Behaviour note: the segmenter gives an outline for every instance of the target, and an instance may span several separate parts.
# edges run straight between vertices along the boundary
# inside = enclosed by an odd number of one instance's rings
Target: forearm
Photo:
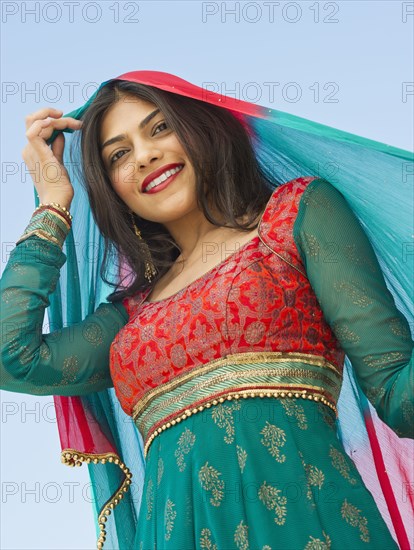
[[[65,256],[58,246],[45,240],[33,236],[21,242],[12,252],[8,263],[1,279],[1,324],[2,328],[1,349],[1,359],[3,368],[16,379],[24,380],[28,374],[32,365],[38,361],[42,342],[42,330],[45,310],[49,303],[49,295],[55,290],[61,268],[65,261]]]
[[[110,344],[117,333],[127,320],[126,312],[120,305],[102,304],[95,313],[87,317],[82,323],[46,334],[42,334],[42,329],[45,309],[49,304],[49,296],[55,290],[61,268],[65,260],[65,256],[57,245],[33,236],[19,243],[13,251],[3,274],[1,285],[2,298],[1,317],[2,334],[1,343],[1,388],[5,390],[40,395],[79,395],[112,387],[108,361]]]
[[[402,437],[413,437],[412,415],[414,390],[413,363],[413,344],[408,323],[396,306],[393,298],[387,287],[375,253],[364,231],[342,195],[326,182],[320,180],[311,183],[301,201],[298,217],[295,223],[295,241],[301,254],[307,274],[325,317],[352,363],[357,380],[382,419]]]

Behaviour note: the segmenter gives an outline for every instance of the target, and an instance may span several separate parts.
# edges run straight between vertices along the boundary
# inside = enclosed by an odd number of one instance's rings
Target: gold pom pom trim
[[[126,476],[118,489],[104,505],[98,515],[98,522],[100,533],[97,542],[97,550],[102,549],[106,538],[106,522],[112,511],[119,502],[124,498],[124,494],[128,491],[131,484],[132,474],[127,466],[120,460],[119,456],[114,453],[97,454],[80,452],[73,449],[64,449],[61,454],[62,463],[72,467],[91,463],[96,464],[100,463],[105,464],[106,462],[113,463],[119,467]]]
[[[267,389],[255,390],[250,389],[244,390],[236,390],[232,392],[210,400],[199,405],[194,404],[193,408],[189,408],[179,413],[174,419],[170,419],[157,428],[153,428],[144,444],[144,456],[146,457],[150,446],[154,439],[165,430],[177,424],[195,414],[225,401],[236,400],[241,398],[245,399],[258,397],[263,398],[267,397],[282,398],[289,398],[304,399],[322,403],[334,411],[337,417],[337,407],[331,400],[327,399],[322,391],[302,389],[294,389],[276,390],[265,388]]]

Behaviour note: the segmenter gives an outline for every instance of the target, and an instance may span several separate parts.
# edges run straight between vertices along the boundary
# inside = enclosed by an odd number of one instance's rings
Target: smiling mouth
[[[156,178],[148,185],[146,187],[144,191],[145,192],[147,192],[156,187],[164,182],[170,177],[174,175],[183,169],[184,165],[181,165],[166,171]]]

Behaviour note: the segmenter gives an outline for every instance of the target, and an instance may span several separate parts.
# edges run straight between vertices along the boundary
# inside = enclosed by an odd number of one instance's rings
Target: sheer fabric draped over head
[[[271,180],[280,184],[301,176],[317,176],[327,180],[342,193],[363,225],[378,257],[388,286],[400,310],[413,327],[412,300],[413,296],[412,211],[413,155],[405,151],[286,113],[221,95],[194,85],[176,76],[157,71],[133,71],[121,75],[115,79],[144,84],[209,103],[230,111],[245,123],[262,167]],[[114,495],[124,488],[129,489],[125,481],[132,472],[133,490],[126,490],[105,524],[108,547],[124,548],[133,537],[139,510],[145,465],[142,439],[131,419],[121,409],[112,389],[79,397],[55,397],[63,459],[68,463],[79,462],[81,456],[92,459],[88,466],[93,485],[95,512],[99,518]],[[409,488],[413,481],[412,466],[408,458],[402,463],[400,456],[407,456],[408,440],[400,438],[381,421],[359,386],[348,358],[345,363],[343,384],[338,405],[338,434],[348,454],[354,459],[363,478],[391,531],[395,531],[401,547],[409,548],[407,530],[411,529],[413,503]],[[71,210],[75,213],[71,232],[66,240],[64,251],[67,257],[58,287],[52,298],[49,316],[54,328],[78,322],[98,307],[114,289],[101,281],[99,272],[103,251],[103,241],[93,219],[85,192],[76,175],[72,173],[75,195]],[[79,151],[69,158],[71,135],[68,131],[65,152],[68,167],[80,162]],[[96,96],[99,90],[85,105],[65,116],[81,118]],[[402,499],[401,487],[407,488]]]

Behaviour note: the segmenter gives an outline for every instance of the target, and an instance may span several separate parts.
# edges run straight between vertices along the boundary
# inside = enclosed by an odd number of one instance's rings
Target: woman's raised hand
[[[74,190],[63,162],[63,156],[65,141],[63,133],[58,134],[51,147],[45,142],[51,137],[54,130],[61,130],[67,128],[75,130],[81,129],[82,122],[70,117],[62,118],[63,112],[53,108],[44,108],[31,114],[26,117],[26,135],[28,142],[22,152],[22,157],[30,172],[41,203],[45,204],[55,202],[69,209],[74,194]]]

